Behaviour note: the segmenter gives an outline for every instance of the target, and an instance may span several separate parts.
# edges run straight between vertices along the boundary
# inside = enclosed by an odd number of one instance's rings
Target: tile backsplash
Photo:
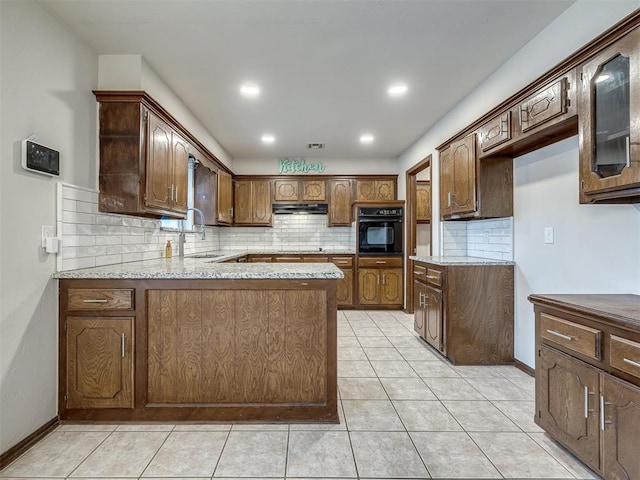
[[[57,184],[57,235],[61,240],[61,246],[57,258],[57,270],[62,271],[164,257],[166,241],[171,240],[173,247],[173,254],[177,255],[178,232],[160,230],[160,220],[98,212],[98,191],[61,183]],[[205,241],[193,233],[186,233],[185,254],[222,250],[232,251],[309,250],[355,249],[355,227],[327,227],[327,215],[274,215],[272,227],[207,227]]]
[[[458,221],[443,222],[443,256],[470,256],[502,260],[513,260],[513,217],[484,220],[476,220],[464,222]]]

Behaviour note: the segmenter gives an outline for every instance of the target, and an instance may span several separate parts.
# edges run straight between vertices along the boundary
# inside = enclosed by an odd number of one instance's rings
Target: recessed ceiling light
[[[261,139],[263,143],[267,143],[268,144],[273,143],[275,142],[275,138],[273,135],[269,134],[264,134]]]
[[[408,90],[408,86],[406,84],[402,83],[397,83],[390,86],[387,91],[390,97],[398,97],[402,96],[406,94]]]
[[[360,142],[364,144],[368,144],[373,142],[374,138],[374,136],[370,134],[364,134],[360,136]]]
[[[248,98],[254,98],[260,95],[260,88],[255,84],[251,83],[247,83],[242,85],[241,84],[240,91],[241,95]]]

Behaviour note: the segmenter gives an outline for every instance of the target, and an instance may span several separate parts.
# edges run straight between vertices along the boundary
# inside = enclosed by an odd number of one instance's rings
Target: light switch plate
[[[552,227],[545,227],[544,230],[544,242],[547,244],[553,244],[554,242],[554,228]]]

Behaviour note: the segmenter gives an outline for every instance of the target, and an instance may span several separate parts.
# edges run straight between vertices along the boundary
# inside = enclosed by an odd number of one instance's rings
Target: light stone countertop
[[[244,253],[229,254],[214,258],[192,258],[186,257],[182,259],[178,257],[157,259],[66,271],[57,272],[53,274],[53,278],[64,279],[336,279],[345,277],[342,271],[332,263],[219,263],[229,259],[248,254]]]
[[[410,259],[419,262],[429,263],[443,266],[452,265],[515,265],[515,262],[511,261],[482,258],[480,257],[456,256],[410,256]]]

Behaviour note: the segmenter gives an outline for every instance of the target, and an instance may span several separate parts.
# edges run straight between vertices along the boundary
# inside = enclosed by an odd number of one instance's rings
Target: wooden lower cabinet
[[[360,268],[358,272],[359,305],[402,305],[403,299],[403,272],[402,268],[394,269]]]
[[[111,408],[132,408],[134,403],[133,388],[134,381],[133,358],[133,318],[95,317],[66,317],[66,408],[80,409]]]
[[[438,350],[443,352],[443,319],[442,315],[443,307],[443,298],[442,291],[431,286],[427,285],[425,288],[424,307],[425,313],[424,312],[425,322],[424,339],[432,346]]]
[[[638,446],[640,431],[640,366],[634,369],[634,364],[640,364],[640,295],[530,295],[529,299],[534,305],[536,321],[536,423],[552,437],[571,451],[586,464],[607,480],[640,480],[640,458]],[[551,329],[545,319],[550,317],[562,321],[565,328],[573,328],[570,335],[546,335]],[[579,337],[596,332],[596,355],[585,352]]]
[[[344,278],[338,280],[337,291],[337,301],[338,307],[349,307],[353,305],[353,281],[354,277],[353,273],[353,269],[342,269],[343,275],[344,273]]]

